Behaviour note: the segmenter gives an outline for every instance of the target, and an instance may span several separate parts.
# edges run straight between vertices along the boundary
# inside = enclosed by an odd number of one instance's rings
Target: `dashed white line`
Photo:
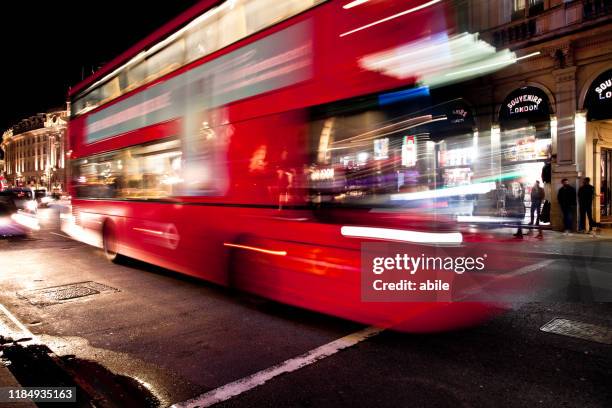
[[[215,389],[187,401],[174,404],[171,408],[184,408],[207,407],[232,398],[259,386],[280,375],[292,372],[321,360],[334,354],[341,350],[355,345],[379,333],[385,329],[372,327],[369,327],[358,332],[353,333],[314,349],[299,356],[285,361],[281,363]]]

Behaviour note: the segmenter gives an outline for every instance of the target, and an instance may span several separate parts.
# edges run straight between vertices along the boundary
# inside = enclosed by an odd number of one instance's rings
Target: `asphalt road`
[[[539,327],[558,317],[612,328],[612,303],[560,302],[518,303],[507,313],[477,328],[444,334],[414,335],[383,331],[318,360],[245,391],[239,386],[265,378],[271,367],[285,367],[283,363],[365,329],[361,325],[245,295],[135,261],[117,265],[106,262],[100,250],[72,241],[59,231],[56,211],[51,209],[39,211],[44,228],[27,239],[0,239],[0,303],[75,373],[82,373],[87,383],[96,385],[94,378],[106,376],[109,382],[134,381],[153,396],[151,404],[165,406],[185,401],[229,384],[227,392],[237,394],[218,405],[237,407],[322,406],[393,407],[612,407],[612,346],[592,341],[542,332]],[[30,290],[74,283],[95,281],[99,294],[63,301],[33,301]],[[577,266],[558,256],[549,271],[560,275]],[[604,257],[587,264],[601,275],[611,268]],[[573,297],[582,293],[578,281]],[[101,383],[98,390],[114,390]]]

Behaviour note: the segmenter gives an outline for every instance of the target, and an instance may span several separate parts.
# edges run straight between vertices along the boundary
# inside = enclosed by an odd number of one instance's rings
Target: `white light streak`
[[[134,227],[133,230],[150,234],[162,236],[164,235],[164,233],[163,231],[151,230],[153,229],[138,228]]]
[[[114,70],[78,93],[84,95],[115,76],[126,68],[134,65],[163,48],[174,41],[186,32],[201,23],[205,20],[210,18],[221,11],[228,7],[229,3],[225,2],[198,17],[182,28],[146,50],[141,52]],[[92,107],[93,110],[96,107]]]
[[[343,9],[350,9],[357,6],[365,3],[369,1],[370,0],[355,0],[343,6]]]
[[[510,219],[502,217],[475,216],[457,216],[457,222],[464,223],[504,223],[513,222]]]
[[[437,233],[414,231],[394,229],[367,227],[343,226],[341,229],[341,234],[346,237],[363,238],[368,238],[415,243],[445,244],[456,243],[461,243],[463,238],[461,233]]]
[[[487,183],[480,183],[441,189],[391,195],[390,199],[393,201],[407,201],[428,199],[477,194],[485,194],[495,189],[496,187],[494,182],[489,182]]]
[[[23,213],[16,213],[11,215],[11,219],[17,223],[25,227],[36,231],[40,230],[40,227],[37,219],[34,217],[22,214]]]
[[[396,14],[368,24],[347,32],[340,34],[340,37],[344,37],[371,27],[400,17],[423,9],[440,2],[443,0],[433,0],[428,2],[410,9],[404,11]]]
[[[473,72],[483,71],[489,68],[504,65],[508,65],[509,62],[512,63],[535,56],[540,55],[539,51],[524,56],[512,58],[510,61],[504,60],[488,64],[479,65],[466,69],[445,74],[448,76],[455,76]]]

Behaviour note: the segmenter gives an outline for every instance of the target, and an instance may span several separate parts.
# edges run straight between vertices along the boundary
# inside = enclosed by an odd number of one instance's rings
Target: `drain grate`
[[[95,295],[105,292],[117,292],[120,290],[97,282],[89,281],[51,287],[20,292],[17,295],[26,299],[30,304],[38,306],[46,306],[60,303],[64,301]]]
[[[55,290],[44,293],[44,295],[47,299],[52,301],[54,300],[59,301],[72,299],[101,293],[96,290],[87,287],[79,286],[72,286],[74,287],[64,288],[59,290]]]
[[[558,318],[555,318],[540,328],[541,331],[551,333],[567,336],[610,345],[612,342],[612,328],[581,322]]]

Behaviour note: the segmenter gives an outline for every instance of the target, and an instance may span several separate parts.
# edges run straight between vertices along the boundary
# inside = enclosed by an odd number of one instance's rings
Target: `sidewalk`
[[[538,230],[524,231],[523,239],[516,238],[512,235],[516,232],[516,229],[505,229],[501,231],[508,233],[508,245],[513,245],[507,249],[512,252],[519,252],[523,254],[532,254],[539,257],[544,256],[567,258],[587,258],[608,259],[612,262],[612,229],[601,229],[597,230],[595,235],[574,233],[567,235],[561,232],[549,230],[542,230],[542,238],[538,238]]]

